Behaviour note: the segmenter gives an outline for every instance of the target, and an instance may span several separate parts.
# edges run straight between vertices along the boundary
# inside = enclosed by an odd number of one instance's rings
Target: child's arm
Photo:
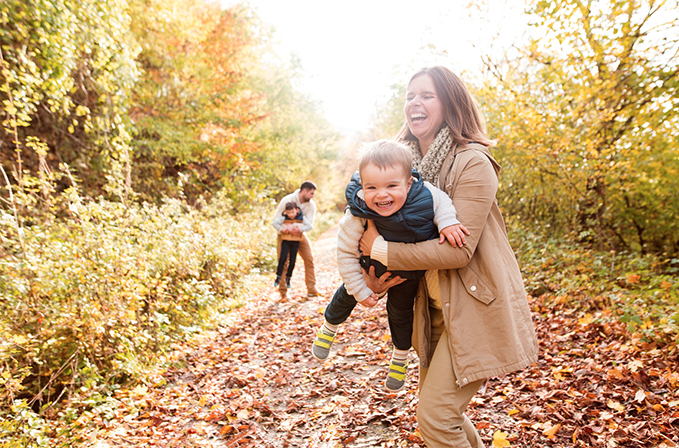
[[[452,201],[446,193],[425,181],[425,186],[429,189],[433,197],[434,207],[434,221],[438,226],[440,234],[439,243],[443,243],[446,239],[454,246],[460,247],[466,243],[466,235],[470,235],[468,231],[457,219],[457,213]]]
[[[348,292],[360,303],[371,297],[374,293],[367,286],[363,277],[363,273],[359,261],[361,254],[359,250],[359,242],[364,230],[364,220],[353,216],[349,210],[347,210],[344,217],[340,220],[337,241],[337,256],[338,270]]]
[[[288,233],[290,232],[283,232],[284,226],[285,216],[281,215],[274,218],[273,223],[272,223],[274,227],[278,232]]]

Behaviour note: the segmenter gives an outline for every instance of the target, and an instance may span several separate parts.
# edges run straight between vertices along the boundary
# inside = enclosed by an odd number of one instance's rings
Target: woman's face
[[[438,97],[434,83],[431,77],[427,74],[422,74],[411,81],[407,89],[406,98],[404,109],[408,126],[411,132],[418,140],[423,151],[428,149],[444,123],[443,110],[444,112],[443,104]]]

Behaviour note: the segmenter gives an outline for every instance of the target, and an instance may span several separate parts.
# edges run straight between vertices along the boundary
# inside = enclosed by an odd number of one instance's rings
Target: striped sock
[[[328,322],[324,320],[324,322],[321,328],[321,331],[331,336],[333,336],[336,334],[337,330],[339,327],[339,325],[335,325]]]
[[[404,363],[407,361],[409,352],[411,350],[400,350],[395,347],[394,347],[392,356],[392,360],[396,361],[400,363]]]

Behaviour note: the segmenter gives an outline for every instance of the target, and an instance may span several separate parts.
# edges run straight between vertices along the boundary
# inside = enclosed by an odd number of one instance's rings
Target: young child
[[[361,269],[368,271],[370,266],[375,266],[376,275],[381,276],[386,270],[386,266],[362,256],[359,250],[359,241],[364,231],[367,219],[372,219],[380,233],[387,241],[404,242],[415,242],[438,238],[441,244],[447,239],[455,246],[461,246],[466,242],[465,235],[469,231],[457,221],[455,209],[449,196],[429,183],[421,180],[418,172],[412,169],[412,155],[409,149],[399,143],[388,140],[380,140],[367,145],[359,159],[359,170],[353,176],[346,190],[346,196],[349,206],[339,225],[337,249],[338,267],[343,283],[337,290],[325,311],[325,319],[312,346],[312,355],[321,361],[327,358],[338,328],[350,315],[357,303],[370,299],[375,301],[379,297],[366,286]],[[390,330],[394,347],[385,386],[388,390],[397,391],[405,386],[407,359],[411,344],[414,299],[420,279],[424,276],[424,271],[392,271],[392,275],[398,275],[408,280],[390,288],[388,292],[387,311]]]
[[[273,222],[274,227],[281,233],[282,237],[280,256],[278,262],[274,287],[280,284],[284,266],[289,254],[289,262],[284,284],[289,288],[293,271],[295,266],[296,258],[303,232],[307,228],[311,228],[310,222],[306,221],[301,211],[295,202],[289,202],[285,204],[285,209],[281,216],[275,218]]]

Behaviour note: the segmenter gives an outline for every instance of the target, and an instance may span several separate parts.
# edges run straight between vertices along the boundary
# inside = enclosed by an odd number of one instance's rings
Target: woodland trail
[[[322,364],[308,353],[316,328],[322,321],[322,311],[340,281],[335,264],[335,228],[331,228],[314,243],[320,297],[306,299],[303,281],[303,266],[300,258],[287,299],[281,299],[266,276],[259,294],[229,315],[230,319],[214,331],[206,333],[179,357],[177,365],[152,382],[158,385],[121,390],[118,396],[123,406],[91,433],[87,446],[99,448],[118,447],[392,447],[425,447],[417,431],[416,415],[418,370],[416,359],[411,359],[408,387],[394,395],[382,388],[389,356],[388,329],[383,305],[370,309],[359,307],[341,329],[331,357]],[[679,373],[676,351],[633,339],[622,325],[602,325],[590,317],[579,317],[567,309],[544,309],[537,300],[532,304],[542,352],[538,364],[517,374],[491,379],[470,404],[468,415],[477,426],[487,446],[538,447],[679,447]]]

